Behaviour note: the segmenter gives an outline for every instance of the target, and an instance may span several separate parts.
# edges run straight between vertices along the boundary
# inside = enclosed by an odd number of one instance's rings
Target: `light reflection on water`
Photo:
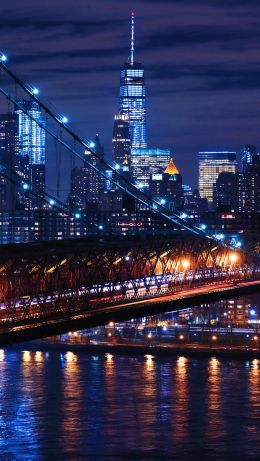
[[[0,447],[2,459],[34,460],[58,459],[139,460],[182,459],[186,460],[199,459],[258,459],[260,448],[259,432],[260,386],[260,360],[241,361],[215,359],[195,359],[183,357],[164,359],[149,355],[138,357],[127,357],[108,354],[93,356],[87,354],[17,351],[0,351]]]

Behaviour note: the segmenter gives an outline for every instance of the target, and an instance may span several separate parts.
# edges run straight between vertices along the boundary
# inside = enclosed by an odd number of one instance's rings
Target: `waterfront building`
[[[134,13],[131,14],[131,37],[130,56],[128,62],[125,63],[120,75],[120,88],[119,109],[119,113],[129,118],[129,125],[131,144],[131,148],[143,148],[147,146],[146,121],[146,98],[145,89],[144,70],[141,63],[139,63],[135,60],[134,47],[134,32],[135,22]]]
[[[149,188],[150,176],[157,174],[162,174],[170,161],[171,154],[170,150],[165,149],[153,148],[136,148],[131,150],[131,161],[130,166],[131,176],[136,186],[141,189]]]
[[[214,205],[213,204],[213,199],[214,187],[219,174],[223,172],[236,173],[237,167],[236,153],[228,151],[211,151],[209,152],[199,152],[199,192],[201,197],[207,199],[210,206]]]

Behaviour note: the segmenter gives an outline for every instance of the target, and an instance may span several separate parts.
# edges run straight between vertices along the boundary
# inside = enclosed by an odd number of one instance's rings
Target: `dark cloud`
[[[98,131],[105,142],[106,152],[110,152],[113,117],[118,107],[119,70],[127,58],[129,42],[129,14],[133,7],[136,13],[136,39],[137,57],[143,62],[146,73],[149,144],[164,147],[174,147],[176,159],[184,174],[185,181],[194,181],[197,160],[196,151],[205,148],[227,147],[238,150],[240,145],[245,142],[255,143],[260,147],[258,123],[259,117],[257,99],[260,95],[260,73],[259,54],[260,32],[258,21],[260,14],[260,0],[133,0],[120,2],[116,0],[54,0],[47,0],[43,2],[10,0],[1,4],[1,22],[0,37],[1,49],[10,55],[10,67],[26,81],[32,82],[40,87],[42,96],[50,98],[59,108],[69,114],[75,125],[81,127],[90,137]]]

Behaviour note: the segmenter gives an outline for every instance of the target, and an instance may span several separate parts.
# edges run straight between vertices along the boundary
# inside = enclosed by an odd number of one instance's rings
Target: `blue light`
[[[68,123],[68,118],[65,116],[63,116],[61,120],[62,123],[64,124]]]
[[[120,165],[119,164],[115,164],[115,169],[118,170],[120,169]]]
[[[38,89],[34,87],[32,90],[32,94],[35,95],[39,94],[39,90]]]
[[[250,309],[249,313],[250,313],[251,316],[255,316],[256,314],[256,310],[254,309]]]
[[[95,142],[91,141],[89,144],[89,148],[94,148],[95,146]]]
[[[185,213],[183,213],[180,215],[181,219],[185,219],[189,216]]]
[[[218,240],[223,240],[225,236],[223,236],[225,235],[221,233],[219,234],[215,234],[214,237]]]
[[[75,218],[78,219],[81,217],[80,213],[75,213]]]
[[[7,60],[7,56],[4,54],[2,54],[0,59],[2,62],[6,62]]]
[[[50,203],[49,201],[50,205],[54,205],[55,203],[56,202],[52,199],[50,199]]]
[[[98,227],[99,230],[103,230],[103,225],[101,223]]]
[[[242,245],[241,241],[237,241],[236,244],[236,246],[240,248]]]
[[[130,260],[130,258],[127,254],[127,256],[125,256],[125,260],[128,261]]]
[[[167,331],[167,326],[163,326],[163,331]]]
[[[204,230],[208,227],[204,224],[201,224],[200,226],[201,230]]]
[[[29,185],[26,183],[25,182],[22,186],[24,190],[28,190],[29,189]]]
[[[162,205],[166,204],[166,200],[165,199],[161,199],[160,204]]]

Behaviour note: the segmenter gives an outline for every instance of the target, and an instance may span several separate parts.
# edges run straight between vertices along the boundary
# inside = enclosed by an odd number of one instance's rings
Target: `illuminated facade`
[[[0,171],[6,176],[0,176],[0,211],[9,211],[15,209],[16,201],[16,187],[12,180],[13,176],[13,172],[17,171],[19,147],[17,129],[17,117],[14,113],[0,114]],[[10,177],[10,180],[6,179]]]
[[[179,171],[175,165],[173,159],[171,158],[169,163],[165,170],[161,173],[153,174],[150,175],[150,180],[149,191],[152,197],[158,202],[171,210],[182,209],[184,200],[183,194],[182,181],[182,177]]]
[[[129,62],[126,63],[121,71],[120,80],[120,90],[119,111],[120,113],[129,117],[129,124],[131,143],[132,148],[141,148],[147,146],[146,127],[146,99],[145,90],[144,71],[141,64],[134,61],[134,15],[132,12],[131,23],[131,50]]]
[[[252,164],[253,158],[256,154],[256,146],[247,144],[242,147],[241,152],[242,164],[242,168],[243,172],[245,172],[248,166]]]
[[[236,153],[227,151],[217,151],[213,152],[199,152],[199,192],[201,197],[208,200],[209,204],[213,203],[214,186],[220,173],[224,172],[235,173],[237,168]]]
[[[45,162],[46,140],[46,133],[40,126],[21,110],[17,109],[15,113],[18,117],[19,158],[18,172],[30,186],[33,193],[42,197],[42,198],[32,196],[30,199],[24,197],[21,193],[18,200],[20,207],[40,208],[43,205],[45,192]],[[19,104],[26,110],[28,114],[42,124],[44,124],[44,121],[40,107],[36,101],[26,100],[19,100]]]
[[[164,150],[157,148],[153,149],[145,148],[141,148],[137,149],[131,149],[131,174],[134,182],[137,187],[142,188],[149,188],[150,175],[162,174],[165,169],[168,165],[170,161],[171,154],[170,150]]]

